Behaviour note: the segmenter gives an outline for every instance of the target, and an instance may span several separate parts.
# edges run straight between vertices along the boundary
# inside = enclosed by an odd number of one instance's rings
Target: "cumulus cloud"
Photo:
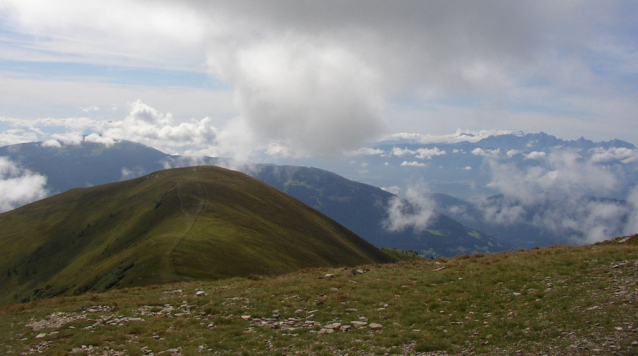
[[[212,124],[212,119],[208,118],[175,124],[171,113],[161,113],[139,100],[131,104],[131,110],[128,116],[120,121],[116,121],[106,124],[101,136],[90,136],[91,140],[108,143],[108,139],[129,140],[165,150],[169,150],[174,147],[193,146],[205,146],[215,142],[217,131]]]
[[[517,155],[522,153],[521,151],[515,150],[508,150],[506,153],[506,155],[510,158],[511,158]]]
[[[423,148],[418,149],[417,148],[415,157],[419,159],[432,159],[432,157],[444,155],[446,154],[446,151],[440,149],[436,147],[435,147],[431,149]]]
[[[415,161],[410,162],[406,161],[404,161],[399,165],[403,166],[414,167],[426,167],[426,164],[421,162]]]
[[[427,185],[423,184],[420,185],[407,187],[405,199],[395,196],[389,200],[387,208],[388,218],[384,221],[383,225],[385,229],[391,232],[399,232],[411,227],[415,234],[424,231],[429,226],[436,221],[437,214],[434,209],[436,205],[435,201],[431,198]]]
[[[499,155],[500,153],[500,149],[488,150],[490,149],[485,150],[481,148],[476,148],[470,152],[472,153],[472,154],[477,156],[490,157],[495,157]]]
[[[504,224],[527,223],[554,233],[569,235],[574,234],[582,238],[577,242],[586,243],[600,241],[622,234],[626,222],[632,211],[628,205],[618,201],[592,198],[616,191],[622,187],[615,173],[607,167],[599,164],[573,150],[561,149],[545,155],[538,154],[535,159],[541,161],[540,165],[518,167],[515,163],[505,162],[495,158],[486,159],[492,176],[489,186],[497,190],[503,196],[498,199],[484,199],[477,204],[483,213],[486,220],[496,224]]]
[[[612,147],[607,149],[599,147],[591,150],[592,155],[590,159],[594,162],[607,162],[616,160],[621,161],[624,163],[638,162],[638,150],[634,149],[630,149],[622,147]]]
[[[546,152],[545,152],[534,151],[527,154],[525,154],[525,159],[530,160],[536,160],[545,158],[547,156]]]
[[[387,106],[407,99],[420,105],[440,101],[458,109],[470,102],[479,103],[469,111],[481,111],[479,107],[538,107],[545,115],[522,113],[522,118],[565,119],[559,112],[592,112],[597,119],[603,113],[619,122],[630,123],[636,108],[633,92],[623,94],[627,82],[620,80],[634,65],[634,44],[626,45],[626,31],[633,23],[631,16],[622,16],[626,5],[613,2],[567,2],[544,1],[471,3],[395,1],[391,4],[381,1],[367,1],[363,4],[339,1],[302,2],[281,0],[267,2],[174,0],[156,2],[115,0],[106,5],[98,1],[61,0],[54,3],[35,0],[4,0],[3,9],[4,31],[21,35],[5,58],[74,62],[72,61],[204,72],[224,81],[233,93],[239,118],[261,145],[274,143],[308,155],[331,156],[386,132],[382,115],[394,120],[398,115],[385,115]],[[480,135],[461,132],[442,140],[479,140]],[[512,111],[485,109],[476,116],[511,116]],[[468,119],[448,118],[449,109],[435,116],[457,124]],[[426,135],[413,138],[425,142],[440,140]],[[538,125],[536,120],[520,120],[519,125]],[[74,106],[90,109],[94,103]],[[600,75],[612,70],[616,76]],[[46,41],[28,41],[45,37]]]
[[[20,206],[46,197],[48,193],[46,187],[47,178],[42,175],[33,173],[20,167],[6,157],[0,157],[0,212],[8,211]]]

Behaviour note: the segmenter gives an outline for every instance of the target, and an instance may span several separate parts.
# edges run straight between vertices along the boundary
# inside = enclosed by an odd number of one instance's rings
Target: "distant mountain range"
[[[434,214],[427,229],[416,231],[412,228],[391,232],[383,227],[389,216],[387,212],[389,201],[397,196],[378,188],[349,180],[330,172],[307,167],[248,164],[240,167],[247,173],[296,198],[335,220],[377,247],[391,247],[414,251],[426,256],[447,256],[476,253],[490,253],[514,249],[512,245],[465,226],[442,214]],[[201,158],[196,161],[186,157],[169,155],[137,143],[122,141],[110,146],[87,142],[76,145],[62,145],[58,147],[47,147],[37,143],[20,144],[0,148],[0,156],[7,156],[16,163],[48,178],[48,187],[52,193],[65,191],[75,187],[83,187],[108,183],[138,176],[169,167],[189,166],[198,164],[229,165],[225,160],[217,158]]]
[[[416,251],[425,256],[447,256],[475,252],[486,253],[556,244],[581,244],[634,233],[630,226],[638,226],[638,201],[627,200],[638,183],[638,151],[633,144],[618,140],[595,142],[585,139],[563,140],[544,133],[524,134],[519,133],[487,137],[476,142],[424,143],[413,140],[398,140],[382,142],[351,153],[346,160],[326,162],[309,162],[330,170],[298,166],[232,162],[228,159],[204,157],[195,158],[169,155],[137,143],[122,141],[110,146],[87,142],[78,145],[30,143],[1,147],[0,153],[19,165],[46,176],[51,194],[70,189],[124,180],[166,168],[199,165],[232,166],[285,192],[327,215],[378,247],[392,247]],[[388,232],[389,206],[397,196],[405,196],[409,187],[424,184],[430,190],[424,193],[436,212],[426,228],[415,230],[412,226]],[[414,216],[419,207],[404,201],[403,213]]]
[[[391,262],[389,257],[341,225],[285,194],[245,174],[217,167],[201,166],[160,171],[139,178],[86,188],[77,188],[24,206],[0,215],[0,305],[46,297],[104,291],[114,287],[127,287],[197,280],[210,280],[239,276],[280,274],[313,267],[336,267]]]

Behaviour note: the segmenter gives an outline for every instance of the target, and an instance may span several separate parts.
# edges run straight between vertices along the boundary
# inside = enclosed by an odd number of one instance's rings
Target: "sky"
[[[462,132],[545,132],[569,140],[583,136],[596,141],[618,139],[637,144],[638,71],[638,3],[634,1],[593,0],[475,1],[310,1],[80,0],[0,0],[0,145],[52,139],[75,140],[81,134],[99,133],[102,140],[129,139],[147,144],[167,152],[230,155],[250,159],[260,152],[280,156],[330,158],[395,133],[441,136]]]

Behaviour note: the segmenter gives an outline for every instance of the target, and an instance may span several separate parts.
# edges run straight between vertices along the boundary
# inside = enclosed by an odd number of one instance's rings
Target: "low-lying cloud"
[[[405,199],[395,196],[389,200],[387,208],[388,218],[384,221],[383,225],[385,229],[391,232],[399,232],[412,227],[415,234],[419,233],[427,229],[430,225],[436,221],[437,214],[435,211],[436,203],[430,196],[429,190],[425,184],[415,186],[411,186],[406,189]]]
[[[6,157],[0,157],[0,212],[4,212],[46,197],[48,193],[46,189],[47,178],[42,175],[34,173],[20,167]]]
[[[622,177],[610,166],[599,164],[602,160],[594,155],[589,157],[569,149],[560,149],[547,153],[533,152],[529,154],[538,164],[520,166],[513,162],[507,162],[490,154],[485,161],[492,175],[489,185],[501,194],[500,198],[484,199],[476,204],[490,223],[507,225],[525,223],[556,234],[575,235],[580,237],[579,243],[590,243],[600,241],[624,234],[636,229],[638,195],[635,188],[628,202],[609,199],[594,198],[614,193],[622,188]]]

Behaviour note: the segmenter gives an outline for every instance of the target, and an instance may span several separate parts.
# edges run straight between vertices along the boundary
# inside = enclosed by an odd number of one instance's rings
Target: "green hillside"
[[[207,166],[183,168],[156,172],[137,179],[93,187],[74,189],[0,215],[0,305],[45,297],[104,291],[114,287],[128,287],[194,280],[211,280],[236,276],[280,274],[310,267],[355,265],[387,261],[387,256],[348,230],[298,201],[242,173]]]
[[[376,264],[358,267],[364,274],[354,274],[351,269],[324,267],[264,278],[237,278],[122,289],[105,293],[49,299],[0,308],[0,350],[7,355],[45,354],[50,355],[323,355],[418,355],[422,356],[451,355],[636,355],[638,351],[638,268],[638,236],[582,247],[557,246],[548,248],[432,260],[424,259],[392,264]]]

